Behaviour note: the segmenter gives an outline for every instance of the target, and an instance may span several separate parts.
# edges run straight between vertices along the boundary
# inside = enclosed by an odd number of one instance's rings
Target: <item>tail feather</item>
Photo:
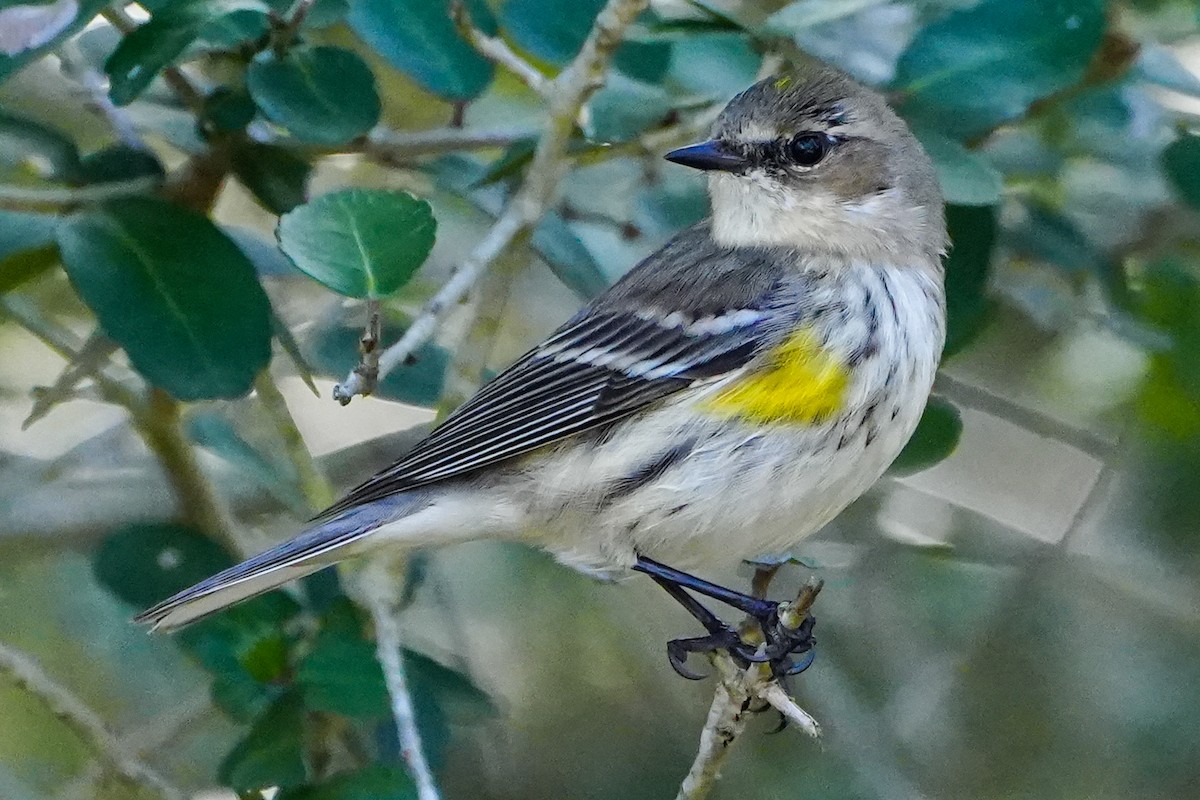
[[[295,537],[198,583],[138,614],[134,621],[150,625],[153,630],[171,631],[332,564],[348,556],[347,548],[380,525],[384,520],[356,509],[320,523]]]

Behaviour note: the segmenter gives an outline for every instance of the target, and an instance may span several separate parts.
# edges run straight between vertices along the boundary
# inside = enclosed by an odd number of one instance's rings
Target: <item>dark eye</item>
[[[802,133],[792,138],[786,145],[786,151],[790,159],[797,165],[809,167],[815,165],[824,158],[830,148],[830,140],[825,134],[817,133]]]

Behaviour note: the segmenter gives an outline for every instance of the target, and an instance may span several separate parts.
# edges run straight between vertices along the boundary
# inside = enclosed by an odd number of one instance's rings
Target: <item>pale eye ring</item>
[[[796,135],[785,144],[785,151],[792,162],[798,166],[807,167],[814,166],[824,159],[828,152],[831,144],[830,137],[823,133],[805,132]]]

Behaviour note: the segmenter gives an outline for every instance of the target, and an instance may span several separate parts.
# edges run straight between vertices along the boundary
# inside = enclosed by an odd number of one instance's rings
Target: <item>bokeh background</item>
[[[785,555],[772,592],[783,598],[811,574],[827,581],[817,605],[819,656],[795,690],[827,732],[819,745],[763,716],[736,746],[714,795],[721,798],[1190,798],[1200,791],[1200,130],[1200,12],[1190,0],[681,0],[654,2],[634,25],[569,144],[570,175],[531,237],[507,251],[425,345],[372,396],[339,406],[329,391],[356,363],[365,302],[304,275],[277,248],[277,215],[347,186],[404,191],[429,202],[438,228],[431,254],[398,254],[413,262],[382,301],[384,344],[393,343],[486,232],[528,169],[547,106],[521,79],[481,58],[459,35],[442,0],[318,0],[300,25],[287,1],[169,0],[110,6],[102,0],[0,0],[0,797],[10,800],[229,795],[277,785],[285,798],[355,799],[416,797],[399,758],[367,615],[343,592],[355,575],[327,573],[175,637],[149,636],[128,621],[138,607],[296,530],[322,501],[390,462],[437,416],[705,209],[702,178],[659,158],[668,147],[699,139],[715,108],[774,64],[819,57],[886,91],[937,160],[955,246],[947,264],[952,329],[936,397],[900,467],[819,536]],[[426,748],[446,798],[672,798],[692,758],[713,685],[683,682],[667,666],[662,643],[694,624],[647,580],[599,585],[519,546],[472,544],[420,555],[403,571],[406,663]],[[480,0],[468,4],[472,22],[551,77],[579,50],[602,0]],[[179,348],[168,303],[181,299],[205,367]],[[393,208],[374,223],[401,238],[408,222]],[[714,578],[746,586],[749,565]],[[136,761],[168,785],[129,774]]]

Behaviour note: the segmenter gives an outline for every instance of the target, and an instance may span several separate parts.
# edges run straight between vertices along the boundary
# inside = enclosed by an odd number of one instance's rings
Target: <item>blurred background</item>
[[[472,33],[453,23],[444,0],[175,0],[109,5],[102,0],[0,0],[0,798],[228,797],[280,786],[280,797],[334,800],[417,797],[400,757],[368,614],[350,599],[354,574],[327,572],[174,636],[148,636],[129,619],[138,608],[298,529],[317,507],[396,458],[431,422],[679,229],[707,213],[702,177],[660,160],[667,148],[700,139],[715,110],[764,71],[818,57],[885,91],[938,163],[954,246],[947,265],[951,333],[934,401],[893,473],[820,535],[784,555],[771,593],[786,598],[808,575],[822,577],[816,665],[794,683],[798,699],[826,729],[819,745],[761,715],[732,752],[714,798],[1187,798],[1200,786],[1200,144],[1200,12],[1192,0],[663,0],[639,15],[565,145],[562,193],[374,394],[339,406],[330,391],[355,365],[368,307],[382,307],[382,346],[394,343],[486,234],[529,172],[548,106],[525,78],[480,56],[463,36],[497,37],[536,74],[552,77],[579,51],[603,0],[475,0],[466,4]],[[426,751],[445,798],[672,798],[692,759],[714,684],[683,682],[667,666],[663,644],[695,624],[648,580],[600,585],[517,545],[471,544],[418,555],[398,575],[408,678]],[[372,230],[391,243],[389,290],[370,297],[355,281],[306,266],[302,244],[281,253],[273,229],[287,211],[317,231],[323,208],[305,202],[350,187],[391,190]],[[436,220],[436,242],[415,241],[423,200]],[[753,567],[710,577],[745,587]]]

